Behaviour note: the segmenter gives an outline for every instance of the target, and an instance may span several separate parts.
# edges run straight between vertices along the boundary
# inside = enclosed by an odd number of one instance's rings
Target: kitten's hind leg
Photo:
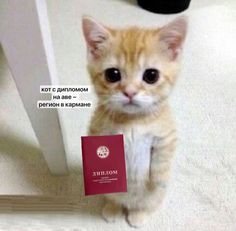
[[[115,222],[119,216],[120,217],[122,214],[122,206],[113,202],[110,200],[106,200],[106,203],[104,207],[103,208],[102,215],[104,219],[108,222]]]
[[[144,210],[133,209],[129,209],[131,210],[128,210],[127,216],[127,220],[128,224],[132,227],[138,228],[144,225],[148,222],[150,215],[151,217],[151,212],[148,210],[142,209]]]

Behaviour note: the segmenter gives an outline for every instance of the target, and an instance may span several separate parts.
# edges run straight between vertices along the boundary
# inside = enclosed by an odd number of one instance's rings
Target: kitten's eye
[[[151,84],[153,84],[158,81],[159,77],[159,71],[155,69],[146,69],[143,75],[143,79],[146,83]]]
[[[105,77],[107,81],[108,82],[113,83],[117,82],[121,80],[121,76],[120,71],[116,68],[109,68],[105,70]]]

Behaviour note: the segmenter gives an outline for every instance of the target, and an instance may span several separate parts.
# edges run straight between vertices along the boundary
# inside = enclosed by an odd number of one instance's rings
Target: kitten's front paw
[[[121,216],[122,212],[122,207],[119,205],[115,204],[111,202],[107,202],[104,207],[102,213],[103,218],[108,222],[115,222],[118,217]]]
[[[149,217],[149,213],[147,211],[139,210],[130,210],[129,209],[128,214],[127,220],[130,226],[137,228],[142,226],[147,223]]]

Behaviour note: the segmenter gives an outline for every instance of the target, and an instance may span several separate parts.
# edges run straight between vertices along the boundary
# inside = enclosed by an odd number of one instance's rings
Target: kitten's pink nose
[[[137,93],[138,92],[132,91],[124,91],[123,94],[131,100]]]

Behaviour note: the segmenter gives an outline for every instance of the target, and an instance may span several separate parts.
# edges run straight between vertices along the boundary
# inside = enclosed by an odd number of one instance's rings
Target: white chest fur
[[[150,164],[151,152],[151,148],[153,139],[152,135],[147,133],[146,130],[141,127],[137,126],[138,127],[135,126],[128,129],[125,129],[121,131],[124,135],[125,149],[126,164],[127,174],[128,180],[136,181],[148,179],[147,178],[149,175]]]

